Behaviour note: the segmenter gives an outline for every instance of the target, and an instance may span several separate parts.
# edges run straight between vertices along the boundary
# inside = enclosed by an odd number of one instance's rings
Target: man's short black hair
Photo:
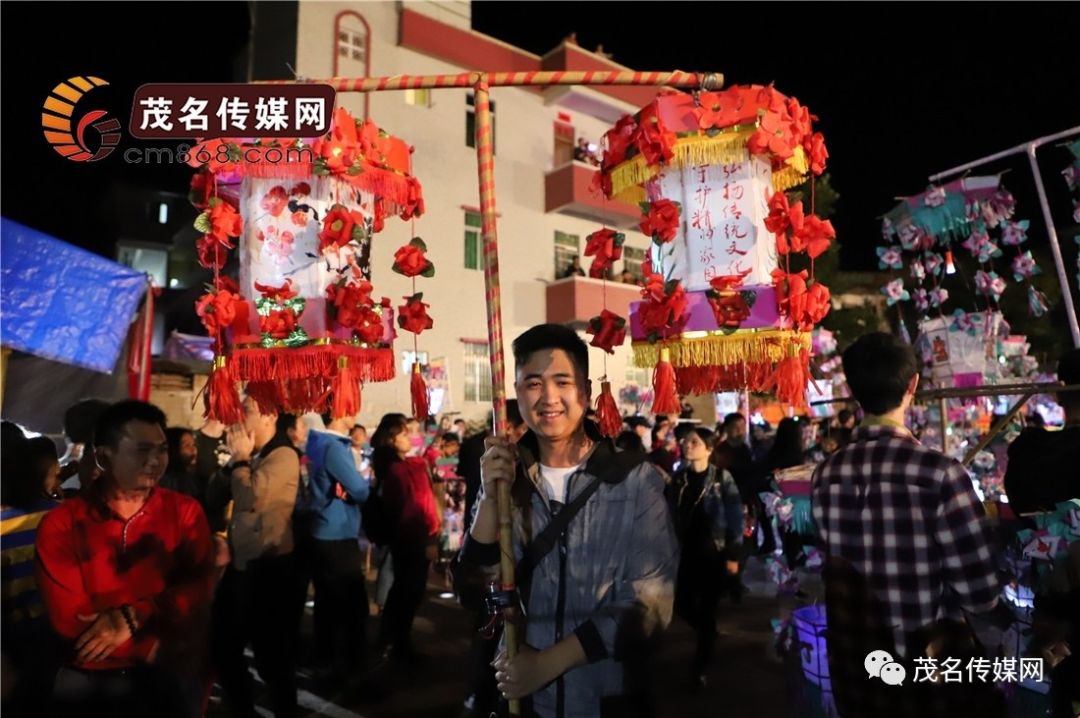
[[[862,336],[844,351],[842,361],[847,382],[854,397],[866,412],[873,415],[882,415],[899,407],[912,378],[919,370],[919,363],[911,346],[896,336],[882,332],[875,332]]]
[[[588,347],[572,328],[559,324],[541,324],[533,327],[517,337],[513,342],[513,353],[516,367],[520,367],[528,362],[533,353],[538,351],[559,349],[565,351],[579,374],[579,380],[583,383],[588,382],[589,370]]]
[[[624,423],[632,429],[636,429],[640,427],[651,428],[651,424],[646,418],[639,415],[635,415],[624,418]]]
[[[460,424],[464,425],[468,423],[463,419],[460,418],[454,421],[454,425]]]
[[[367,434],[367,430],[365,426],[360,424],[354,424],[354,425],[350,430],[350,434],[354,431],[359,430],[363,431]]]
[[[93,440],[93,433],[96,422],[103,411],[109,407],[109,403],[100,399],[85,399],[78,402],[67,409],[64,415],[64,432],[71,442],[77,444],[91,444]]]
[[[452,432],[447,432],[442,435],[441,440],[444,443],[452,443],[461,444],[461,439],[456,433]]]
[[[849,409],[841,409],[837,415],[837,419],[840,424],[843,424],[852,419],[854,415],[853,411]]]
[[[95,424],[93,438],[94,446],[115,448],[121,439],[125,426],[130,423],[136,421],[160,426],[163,432],[167,429],[165,414],[156,406],[145,402],[134,400],[124,400],[116,403],[104,409],[99,416]]]
[[[745,421],[745,417],[740,413],[734,412],[726,415],[723,421],[723,426],[725,430],[731,427],[739,421]]]

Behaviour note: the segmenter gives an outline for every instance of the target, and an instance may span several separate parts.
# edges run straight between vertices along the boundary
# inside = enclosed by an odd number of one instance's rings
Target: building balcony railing
[[[545,175],[545,212],[558,212],[624,229],[636,226],[641,220],[640,209],[624,203],[606,199],[599,191],[592,188],[593,179],[597,171],[596,167],[580,161],[572,161],[550,171]]]
[[[583,329],[591,317],[600,315],[606,304],[607,309],[629,320],[630,304],[641,299],[641,288],[637,285],[620,283],[613,281],[604,282],[597,279],[574,276],[549,283],[546,288],[546,317],[548,322],[568,325],[576,329]]]

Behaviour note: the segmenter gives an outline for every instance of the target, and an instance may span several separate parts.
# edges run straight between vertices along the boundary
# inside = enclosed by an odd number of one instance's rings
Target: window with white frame
[[[469,269],[483,269],[484,261],[482,242],[482,218],[479,212],[465,211],[464,247],[464,268]]]
[[[555,231],[554,236],[554,241],[555,253],[554,257],[555,267],[555,278],[558,279],[564,277],[574,258],[578,258],[580,254],[580,236],[559,231]]]
[[[363,63],[367,60],[366,39],[366,34],[363,30],[349,27],[343,27],[338,31],[337,46],[338,56],[344,58]]]
[[[638,280],[642,280],[642,266],[647,254],[646,250],[627,246],[623,246],[623,252],[624,270],[628,271]]]
[[[492,398],[491,371],[488,347],[487,343],[464,342],[464,379],[465,401],[476,402],[490,402]]]

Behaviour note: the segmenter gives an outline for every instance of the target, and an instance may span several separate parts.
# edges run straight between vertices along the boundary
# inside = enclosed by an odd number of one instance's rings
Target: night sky
[[[929,174],[1080,124],[1080,63],[1075,34],[1080,15],[1077,4],[888,4],[610,3],[482,3],[473,3],[474,28],[541,55],[575,31],[579,45],[592,50],[599,44],[620,63],[642,70],[720,71],[730,84],[775,82],[781,92],[795,96],[817,116],[831,155],[829,170],[841,198],[835,218],[847,268],[873,268],[881,214],[893,206],[895,196],[923,191]],[[248,21],[245,3],[3,4],[3,215],[110,256],[115,238],[104,199],[111,183],[119,181],[184,193],[191,173],[182,167],[153,170],[123,165],[118,154],[98,163],[72,163],[51,151],[40,132],[40,105],[53,85],[71,75],[97,74],[112,83],[105,101],[120,114],[128,113],[134,88],[145,82],[226,82],[243,63]],[[987,170],[1011,170],[1004,181],[1018,198],[1020,216],[1032,219],[1033,242],[1046,242],[1030,172],[1023,156],[997,163]],[[1069,160],[1065,149],[1051,147],[1039,152],[1045,181],[1059,225],[1067,224],[1071,209],[1060,171]],[[33,32],[32,53],[14,38]]]

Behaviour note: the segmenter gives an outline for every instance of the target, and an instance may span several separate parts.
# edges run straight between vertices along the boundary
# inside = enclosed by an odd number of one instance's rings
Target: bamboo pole
[[[497,436],[505,436],[507,425],[505,385],[505,368],[501,316],[501,298],[499,274],[495,198],[493,137],[490,108],[489,87],[482,74],[478,73],[474,77],[474,101],[476,121],[476,139],[484,260],[484,270],[494,418],[494,429]],[[509,482],[501,481],[497,485],[497,494],[500,558],[500,590],[515,591],[512,533],[512,523]],[[507,656],[512,660],[517,654],[517,637],[511,608],[504,611],[503,626]],[[514,717],[520,716],[520,702],[512,699],[509,703],[509,715]]]
[[[626,71],[534,71],[479,73],[475,72],[438,75],[400,75],[371,78],[344,78],[281,80],[264,81],[259,84],[328,84],[338,92],[367,92],[415,89],[464,88],[474,87],[479,79],[488,87],[577,85],[701,87],[708,90],[720,89],[723,85],[723,75],[718,73],[658,72]]]

